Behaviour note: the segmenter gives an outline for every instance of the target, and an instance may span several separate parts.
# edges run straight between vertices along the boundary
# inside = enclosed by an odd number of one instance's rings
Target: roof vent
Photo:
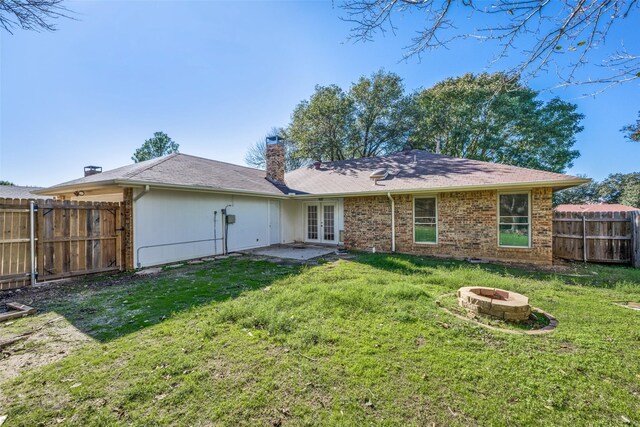
[[[377,182],[377,181],[386,179],[388,175],[388,171],[385,169],[378,169],[371,173],[369,177],[372,181]]]

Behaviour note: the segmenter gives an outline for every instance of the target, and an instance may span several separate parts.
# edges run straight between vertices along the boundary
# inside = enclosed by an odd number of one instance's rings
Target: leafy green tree
[[[350,158],[353,151],[351,140],[353,129],[353,102],[341,88],[336,85],[316,86],[315,92],[309,100],[304,100],[295,107],[287,132],[296,145],[296,155],[300,158],[310,160],[334,161]]]
[[[245,163],[250,166],[261,169],[266,169],[266,138],[274,136],[277,136],[281,138],[285,147],[285,171],[290,171],[303,166],[304,161],[295,155],[296,146],[287,136],[285,129],[274,127],[260,140],[250,147],[245,156]]]
[[[417,94],[415,99],[417,119],[410,140],[412,146],[453,156],[558,172],[562,172],[572,165],[572,161],[579,156],[579,151],[571,149],[576,142],[575,135],[583,129],[580,123],[583,115],[576,112],[577,106],[555,98],[546,103],[536,98],[539,93],[511,79],[505,73],[483,74],[478,75],[468,74],[460,77],[447,79]]]
[[[179,144],[175,143],[168,135],[162,132],[155,132],[153,137],[145,141],[142,146],[135,151],[133,155],[132,160],[136,163],[170,154],[179,152]]]
[[[640,142],[640,114],[639,112],[639,117],[634,124],[628,125],[622,128],[621,132],[625,133],[625,137],[631,141],[633,141]]]
[[[598,203],[600,198],[599,191],[600,187],[599,183],[593,180],[589,183],[556,192],[553,196],[553,207],[562,204],[589,204]]]
[[[620,204],[640,208],[640,172],[636,172],[625,174],[619,173],[611,174],[605,179],[600,182],[593,181],[583,185],[569,189],[560,191],[554,194],[553,202],[554,206],[561,204],[590,204],[597,203]]]
[[[639,172],[624,174],[619,173],[610,175],[599,185],[599,195],[602,200],[607,203],[618,203],[635,207],[640,207],[640,171]]]
[[[318,86],[309,100],[305,100],[296,106],[286,133],[296,145],[295,156],[306,161],[316,160],[331,161],[374,156],[394,151],[406,144],[412,122],[410,112],[412,104],[411,97],[407,96],[401,79],[398,75],[380,70],[368,77],[363,76],[346,91],[336,85]]]
[[[405,90],[401,79],[397,74],[385,72],[381,70],[368,77],[362,76],[349,90],[348,96],[352,101],[354,117],[352,121],[353,125],[351,151],[352,157],[369,157],[400,150],[406,143],[409,133],[413,123],[411,114],[409,114],[412,104],[412,98],[405,95]]]
[[[14,186],[15,184],[13,182],[2,180],[0,180],[0,185],[5,186]]]

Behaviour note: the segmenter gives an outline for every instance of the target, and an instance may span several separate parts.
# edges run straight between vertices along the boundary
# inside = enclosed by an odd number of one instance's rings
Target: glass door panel
[[[323,240],[329,242],[335,241],[335,205],[323,205]]]
[[[319,236],[318,227],[319,229],[318,214],[318,205],[307,205],[307,240],[318,240]]]

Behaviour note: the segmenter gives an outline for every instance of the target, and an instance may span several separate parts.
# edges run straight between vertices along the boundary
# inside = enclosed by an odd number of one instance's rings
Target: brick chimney
[[[284,183],[285,161],[285,150],[283,142],[281,138],[277,136],[271,136],[266,138],[266,176],[268,180]]]

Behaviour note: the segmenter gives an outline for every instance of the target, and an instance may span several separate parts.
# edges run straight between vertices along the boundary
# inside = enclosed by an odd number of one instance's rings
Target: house
[[[0,198],[13,199],[34,199],[39,197],[42,198],[42,197],[35,194],[32,192],[43,189],[43,187],[27,186],[4,185],[0,185]]]
[[[282,243],[301,242],[344,246],[348,249],[385,252],[397,252],[459,258],[474,257],[492,260],[552,264],[552,191],[583,184],[589,180],[567,175],[439,155],[424,151],[408,149],[389,156],[313,164],[285,174],[283,144],[272,140],[267,146],[267,167],[265,171],[183,154],[175,154],[87,176],[37,192],[66,199],[122,200],[124,207],[124,249],[127,268],[147,266]]]
[[[596,204],[562,204],[553,209],[556,212],[565,212],[563,213],[576,212],[582,213],[591,212],[607,213],[620,212],[625,212],[640,211],[640,208],[619,204],[613,204],[600,203]]]

